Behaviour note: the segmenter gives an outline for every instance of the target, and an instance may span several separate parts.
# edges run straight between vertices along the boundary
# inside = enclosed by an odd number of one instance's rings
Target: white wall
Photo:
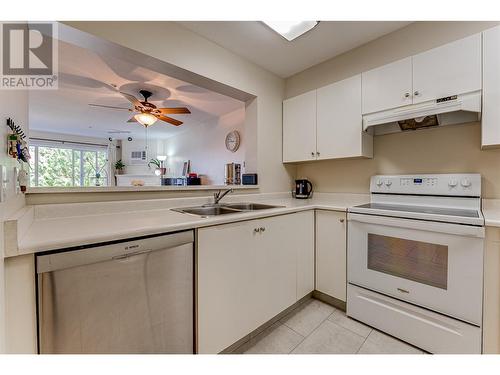
[[[247,160],[251,167],[256,164],[261,191],[266,192],[290,190],[291,178],[295,171],[295,166],[283,166],[282,161],[282,103],[284,91],[284,80],[216,44],[173,22],[65,22],[70,26],[146,54],[243,91],[258,96],[252,103],[247,103],[247,118],[255,120],[257,125],[255,132],[253,128],[247,139],[256,139],[252,144],[257,150],[247,149],[248,153],[255,152],[256,160]]]
[[[4,255],[3,224],[4,219],[23,206],[25,202],[23,194],[16,195],[15,191],[14,172],[14,167],[18,166],[18,162],[10,158],[7,153],[6,136],[7,133],[6,120],[9,116],[14,120],[16,124],[22,126],[24,131],[28,136],[28,131],[27,127],[28,121],[28,97],[27,92],[15,90],[0,90],[0,165],[7,167],[9,183],[6,195],[6,200],[0,203],[0,353],[5,353],[7,344],[5,338],[5,314]]]
[[[132,151],[141,151],[145,150],[146,139],[138,139],[134,138],[132,141],[124,140],[122,142],[122,160],[126,167],[124,173],[129,174],[140,174],[145,175],[154,174],[154,169],[148,168],[147,164],[152,158],[156,158],[157,154],[157,143],[158,143],[156,139],[148,139],[148,153],[147,160],[142,164],[132,164],[130,156]]]
[[[182,176],[183,161],[191,159],[191,171],[200,175],[203,175],[202,180],[203,184],[219,185],[224,184],[224,164],[232,162],[237,162],[243,165],[246,157],[244,120],[245,122],[245,109],[242,108],[222,116],[214,122],[209,122],[201,124],[196,128],[165,140],[158,142],[158,154],[167,155],[167,166],[170,170],[173,176]],[[238,150],[235,152],[228,151],[225,146],[225,138],[228,132],[236,130],[241,134],[241,144]]]
[[[243,104],[240,109],[228,113],[218,118],[212,118],[193,126],[188,130],[165,139],[148,139],[148,161],[141,165],[131,164],[130,155],[132,151],[142,151],[145,147],[145,139],[135,139],[131,141],[123,140],[122,145],[122,159],[126,166],[125,174],[137,174],[150,175],[154,174],[154,168],[148,168],[147,163],[150,159],[163,155],[168,156],[165,165],[167,169],[167,176],[178,177],[182,176],[184,160],[191,160],[191,171],[202,176],[202,184],[220,185],[224,183],[224,163],[237,162],[243,165],[246,161],[247,156],[251,159],[252,155],[247,155],[245,127],[245,108]],[[241,144],[238,150],[234,153],[227,150],[225,146],[225,138],[228,132],[236,130],[241,134]]]

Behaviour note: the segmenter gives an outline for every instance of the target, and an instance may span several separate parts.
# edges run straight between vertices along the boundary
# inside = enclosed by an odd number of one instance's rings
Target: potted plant
[[[122,161],[121,159],[117,161],[114,166],[116,171],[116,174],[122,174],[125,167],[125,165]]]
[[[153,165],[156,167],[155,170],[155,174],[162,176],[165,175],[166,171],[166,169],[164,166],[164,162],[163,160],[155,159],[151,159],[149,163],[148,162],[148,166],[150,169],[152,164]]]

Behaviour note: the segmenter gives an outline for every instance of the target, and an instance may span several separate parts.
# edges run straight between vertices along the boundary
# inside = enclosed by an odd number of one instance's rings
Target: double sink
[[[230,203],[226,204],[221,204],[207,205],[192,207],[181,208],[171,209],[174,211],[204,217],[209,217],[228,214],[232,214],[262,210],[282,207],[284,206],[279,206],[256,203]]]

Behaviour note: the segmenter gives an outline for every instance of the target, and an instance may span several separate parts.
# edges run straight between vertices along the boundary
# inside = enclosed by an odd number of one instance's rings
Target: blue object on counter
[[[256,173],[250,173],[248,174],[243,174],[242,177],[242,184],[245,185],[257,185],[258,183],[258,178]]]

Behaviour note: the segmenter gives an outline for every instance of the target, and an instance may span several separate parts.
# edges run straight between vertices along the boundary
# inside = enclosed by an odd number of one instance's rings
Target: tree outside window
[[[76,144],[74,147],[37,145],[30,146],[30,152],[32,156],[30,163],[30,186],[48,187],[97,186],[108,186],[108,157],[107,150],[100,148],[92,149],[86,148],[79,148]]]

